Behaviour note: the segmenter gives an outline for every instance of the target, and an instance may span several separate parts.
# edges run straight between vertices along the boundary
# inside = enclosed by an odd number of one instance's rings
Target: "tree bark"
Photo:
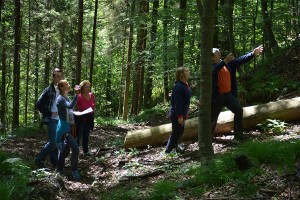
[[[185,38],[184,40],[185,34],[185,30],[186,22],[187,10],[186,12],[187,6],[187,0],[180,0],[180,12],[179,21],[178,38],[178,52],[177,67],[179,67],[183,66],[184,62],[184,48]]]
[[[12,128],[14,129],[19,127],[19,109],[20,105],[19,104],[20,84],[20,54],[21,26],[21,5],[20,0],[15,0],[15,24],[14,31],[15,29],[14,38],[14,68],[13,73],[14,71],[13,78],[14,76],[13,99],[13,117]]]
[[[169,67],[168,66],[168,53],[167,55],[168,49],[168,25],[169,19],[168,4],[168,0],[164,0],[164,8],[163,27],[163,56],[162,54],[163,60],[163,67],[164,73],[163,71],[164,89],[164,101],[167,102],[168,102],[170,98],[169,95],[169,86],[168,71]]]
[[[131,63],[132,58],[132,54],[133,36],[133,23],[132,21],[130,22],[129,33],[128,45],[127,58],[127,62],[126,77],[125,90],[124,94],[123,111],[123,120],[126,121],[127,121],[128,113],[128,101],[130,84],[130,80],[132,61]],[[131,4],[130,18],[132,19],[134,18],[135,8],[135,0],[133,0]]]
[[[214,21],[215,1],[205,0],[203,3],[203,10],[200,23],[201,31],[201,59],[200,82],[199,80],[200,88],[200,97],[199,99],[201,103],[199,107],[198,124],[199,124],[198,131],[198,135],[199,153],[201,154],[201,158],[203,159],[211,157],[214,153],[212,145],[211,126],[211,107],[212,75],[211,64],[212,66],[211,54],[211,50],[213,46],[213,27]],[[201,13],[199,10],[199,16]]]
[[[272,21],[270,15],[268,11],[268,7],[267,0],[261,0],[261,6],[263,19],[264,29],[265,36],[265,40],[268,41],[268,45],[265,46],[269,46],[269,50],[267,47],[266,52],[269,54],[273,53],[271,52],[279,48],[278,44],[275,38],[275,36],[272,29]]]
[[[94,61],[95,48],[96,34],[96,28],[97,18],[98,4],[98,0],[95,0],[95,5],[94,18],[93,27],[92,44],[91,56],[90,71],[89,81],[92,85],[93,77]]]
[[[81,80],[81,71],[82,53],[82,41],[83,23],[83,0],[79,0],[78,3],[78,14],[79,12],[78,18],[78,22],[77,45],[77,59],[76,64],[75,77],[75,84],[79,84]]]
[[[149,51],[150,55],[149,58],[149,62],[147,70],[146,82],[144,99],[144,106],[146,109],[151,107],[151,102],[152,104],[151,98],[152,94],[153,82],[153,72],[155,64],[154,65],[155,53],[155,49],[156,43],[155,45],[156,40],[157,28],[158,10],[159,6],[159,0],[154,0],[153,4],[152,17],[151,29],[150,36],[150,44]]]
[[[243,119],[243,129],[250,129],[255,128],[256,125],[268,119],[274,119],[286,121],[286,122],[300,120],[300,97],[290,99],[277,101],[255,106],[245,107],[243,108],[244,112]],[[160,145],[166,143],[172,130],[171,124],[164,124],[164,125],[142,130],[129,131],[125,138],[124,145],[126,149],[131,148],[142,148],[148,145],[153,145],[151,146]],[[233,122],[234,116],[231,111],[225,111],[220,114],[215,132],[217,134],[225,134],[231,132],[233,129]],[[197,137],[198,133],[198,118],[193,118],[186,121],[185,128],[182,138],[182,140],[189,140]]]
[[[0,127],[0,132],[3,133],[5,132],[6,128],[5,124],[6,108],[6,91],[5,93],[6,85],[6,46],[4,43],[6,34],[6,28],[5,24],[6,18],[1,15],[1,23],[2,31],[1,46],[2,44],[1,61],[2,78],[1,85],[1,102]],[[1,13],[4,7],[4,0],[3,0],[0,6],[1,6]]]

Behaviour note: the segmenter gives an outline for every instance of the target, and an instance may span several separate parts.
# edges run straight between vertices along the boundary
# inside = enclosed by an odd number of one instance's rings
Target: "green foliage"
[[[40,127],[36,124],[30,124],[32,125],[28,125],[27,127],[20,127],[17,129],[13,131],[12,130],[12,135],[18,136],[22,137],[20,136],[28,136],[28,135],[33,133],[40,132]],[[44,127],[45,129],[45,126]]]
[[[150,196],[149,200],[164,200],[173,199],[175,198],[175,194],[176,184],[174,182],[163,180],[161,180],[154,185],[154,189]]]
[[[146,122],[150,120],[157,119],[166,118],[168,110],[169,110],[169,105],[163,104],[159,104],[153,108],[144,110],[137,116],[134,117],[129,121],[134,122]]]
[[[29,195],[29,188],[27,185],[29,181],[29,177],[30,169],[21,159],[15,158],[11,158],[9,159],[4,160],[6,161],[0,163],[0,174],[2,178],[1,182],[2,181],[6,183],[6,186],[5,184],[1,184],[1,192],[3,192],[3,196],[5,196],[12,199],[20,199],[25,196]],[[1,159],[3,159],[2,155],[1,157],[0,155]],[[0,196],[2,197],[1,193]]]
[[[274,119],[267,119],[267,120],[263,122],[258,124],[257,126],[264,132],[272,132],[278,134],[276,133],[280,133],[284,131],[288,124],[282,121]]]
[[[2,181],[0,181],[0,194],[1,200],[9,200],[11,199],[11,195],[13,188],[12,188],[6,183]]]
[[[285,169],[292,170],[294,166],[295,159],[297,155],[300,155],[300,142],[298,141],[284,141],[286,142],[278,141],[271,141],[269,142],[249,142],[242,146],[240,150],[241,152],[245,152],[245,154],[249,156],[252,160],[260,165],[263,164],[269,165],[277,167],[277,169]]]
[[[139,199],[139,189],[137,188],[130,188],[132,189],[126,188],[119,188],[112,191],[108,191],[104,193],[99,196],[99,199],[104,200],[110,200],[114,199],[123,200],[132,200]]]
[[[253,178],[257,175],[264,173],[260,167],[253,167],[245,171],[239,171],[235,163],[235,157],[242,153],[246,155],[254,166],[258,166],[263,165],[275,167],[279,171],[288,172],[292,172],[294,167],[295,159],[300,153],[300,141],[286,142],[275,141],[265,142],[259,142],[251,141],[253,142],[248,142],[237,148],[233,152],[220,155],[213,159],[212,162],[205,166],[195,166],[190,168],[187,173],[189,175],[193,177],[191,179],[184,181],[183,185],[187,188],[191,188],[192,192],[203,194],[206,190],[210,190],[214,187],[219,187],[225,184],[230,184],[237,185],[238,192],[241,196],[246,197],[254,194],[258,187],[253,182]]]

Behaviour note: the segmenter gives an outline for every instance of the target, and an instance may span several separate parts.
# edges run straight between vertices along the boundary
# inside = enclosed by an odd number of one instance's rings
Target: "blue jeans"
[[[60,146],[58,153],[58,161],[57,170],[58,172],[62,172],[65,164],[65,158],[69,155],[70,151],[71,148],[72,150],[71,159],[71,165],[72,171],[77,171],[78,169],[78,162],[79,152],[79,148],[76,142],[73,137],[70,133],[67,133],[67,134],[64,140],[60,141],[59,147]]]
[[[48,136],[49,140],[47,144],[44,146],[36,157],[35,160],[37,162],[44,162],[44,161],[48,154],[50,154],[50,160],[51,164],[56,165],[58,160],[58,153],[55,141],[56,131],[58,120],[52,119],[50,118],[48,122],[46,123],[48,132]]]
[[[224,106],[234,113],[234,133],[235,135],[242,134],[242,125],[243,113],[243,109],[241,105],[237,99],[233,96],[231,92],[229,93],[224,95],[220,95],[215,101],[212,101],[211,107],[212,105],[211,112],[211,131],[213,136],[213,133],[217,124],[218,117]]]
[[[88,153],[89,151],[88,142],[89,144],[90,127],[90,122],[88,121],[81,121],[79,124],[77,136],[77,144],[80,145],[80,141],[82,137],[82,145],[83,151],[84,153]]]
[[[179,124],[178,121],[178,117],[175,113],[171,113],[169,114],[172,122],[172,132],[169,139],[167,144],[166,151],[168,153],[172,151],[172,149],[177,147],[179,140],[181,137],[184,131],[184,125]]]

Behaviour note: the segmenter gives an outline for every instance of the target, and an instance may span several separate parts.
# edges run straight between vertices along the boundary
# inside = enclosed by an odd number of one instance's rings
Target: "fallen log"
[[[274,119],[281,120],[286,122],[300,120],[300,97],[289,99],[281,100],[260,105],[245,107],[243,109],[243,129],[249,129],[254,128],[257,124],[267,119]],[[164,144],[168,139],[172,130],[171,123],[150,128],[141,130],[128,131],[124,141],[124,145],[126,149],[131,148],[142,148],[148,145],[154,146]],[[233,129],[233,122],[234,116],[231,111],[225,111],[220,113],[216,127],[215,134],[223,134],[231,132]],[[182,140],[187,140],[198,137],[198,117],[187,120],[185,124],[185,130],[182,137]]]

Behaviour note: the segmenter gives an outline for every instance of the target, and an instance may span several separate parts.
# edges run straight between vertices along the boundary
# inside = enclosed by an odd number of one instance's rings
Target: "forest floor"
[[[150,147],[143,149],[132,149],[129,151],[124,151],[123,142],[126,134],[128,130],[147,128],[148,126],[144,124],[137,124],[133,125],[126,125],[115,127],[96,127],[90,136],[90,146],[91,156],[84,156],[80,148],[79,169],[81,176],[80,181],[73,181],[70,175],[71,171],[69,158],[66,162],[66,174],[61,182],[55,179],[55,169],[47,160],[45,169],[38,169],[33,166],[30,185],[33,189],[29,199],[81,199],[102,199],[101,195],[111,190],[113,192],[115,188],[137,188],[141,194],[145,194],[150,187],[159,180],[169,180],[180,181],[185,180],[187,176],[179,172],[198,162],[199,162],[197,157],[198,147],[197,141],[184,142],[187,148],[185,153],[181,155],[167,156],[164,153],[164,146],[156,147]],[[300,184],[299,180],[287,178],[270,170],[269,174],[262,178],[264,187],[256,199],[270,199],[275,196],[279,199],[300,199]],[[0,148],[4,151],[14,154],[27,161],[32,161],[47,139],[47,135],[44,129],[41,132],[29,133],[22,137],[12,137],[5,142]],[[238,186],[236,185],[227,185],[206,193],[202,196],[197,197],[184,193],[179,190],[177,195],[182,199],[244,199],[236,196],[235,192]],[[260,141],[272,138],[279,140],[288,140],[296,137],[300,137],[300,121],[289,125],[283,134],[279,135],[268,134],[264,134],[257,131],[250,131],[246,133],[251,139],[256,139]],[[228,141],[232,140],[233,136],[227,135],[219,137],[213,144],[215,154],[221,154],[235,147],[234,143]],[[167,122],[161,120],[161,124]]]

